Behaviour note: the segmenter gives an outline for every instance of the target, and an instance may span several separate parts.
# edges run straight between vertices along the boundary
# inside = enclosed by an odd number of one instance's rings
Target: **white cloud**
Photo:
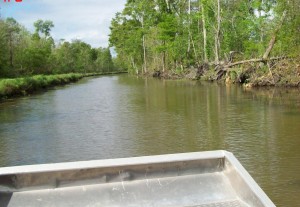
[[[108,44],[108,38],[110,21],[114,17],[115,13],[122,10],[126,1],[127,0],[23,0],[23,3],[10,3],[9,7],[5,4],[2,10],[8,10],[3,12],[5,16],[11,16],[17,19],[22,24],[31,30],[33,30],[33,22],[40,18],[44,20],[48,19],[54,21],[55,27],[52,31],[52,35],[56,40],[65,39],[69,41],[73,39],[80,39],[90,44],[95,47],[100,47],[98,46],[106,47]]]

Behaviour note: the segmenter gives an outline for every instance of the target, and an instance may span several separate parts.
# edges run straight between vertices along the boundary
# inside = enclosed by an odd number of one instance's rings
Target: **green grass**
[[[85,73],[87,74],[77,73],[62,74],[52,75],[37,75],[28,77],[24,77],[11,79],[0,79],[0,100],[16,96],[25,96],[36,91],[59,85],[64,85],[73,82],[75,82],[84,77],[104,75],[123,73],[125,72],[103,72],[101,73]]]
[[[58,85],[62,85],[73,82],[77,81],[83,77],[86,76],[82,74],[73,73],[69,74],[49,75],[36,75],[31,77],[27,77],[11,79],[1,79],[0,82],[0,99],[3,99],[14,96],[23,96],[39,90]]]

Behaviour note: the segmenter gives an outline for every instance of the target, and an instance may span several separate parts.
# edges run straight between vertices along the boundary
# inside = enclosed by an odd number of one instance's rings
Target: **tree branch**
[[[274,60],[278,60],[287,58],[287,56],[284,56],[280,57],[274,57],[266,59],[262,58],[254,59],[245,60],[236,62],[235,63],[231,63],[227,65],[224,66],[227,68],[229,68],[234,66],[243,64],[248,63],[261,62],[265,62]]]

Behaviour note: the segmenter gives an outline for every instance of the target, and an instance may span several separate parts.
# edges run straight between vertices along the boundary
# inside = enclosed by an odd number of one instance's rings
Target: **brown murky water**
[[[98,159],[137,156],[223,149],[233,152],[236,156],[277,206],[300,206],[300,91],[289,89],[267,89],[251,91],[246,91],[239,87],[187,81],[167,81],[150,79],[146,80],[122,75],[81,80],[81,82],[41,94],[0,103],[0,166],[8,166]]]

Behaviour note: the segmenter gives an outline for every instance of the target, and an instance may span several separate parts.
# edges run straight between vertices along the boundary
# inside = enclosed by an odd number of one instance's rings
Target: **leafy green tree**
[[[112,32],[110,36],[110,45],[114,47],[118,54],[124,55],[125,64],[129,66],[130,69],[137,72],[139,67],[141,67],[142,63],[142,57],[141,55],[143,50],[142,45],[142,35],[141,30],[136,29],[141,27],[139,22],[133,19],[128,19],[123,15],[119,13],[112,21],[112,25],[111,28]]]
[[[9,55],[8,51],[9,51],[8,43],[7,45],[8,39],[7,30],[7,26],[5,22],[5,21],[0,19],[0,73],[3,77],[3,71],[8,65]]]
[[[112,58],[111,52],[110,52],[109,48],[98,48],[97,52],[96,67],[98,71],[107,72],[112,72],[114,69],[114,64]]]
[[[40,34],[40,33],[44,35],[45,37],[49,37],[50,35],[51,30],[54,26],[53,22],[49,20],[44,21],[42,20],[37,20],[34,24],[36,34]]]
[[[279,55],[286,54],[286,53],[292,56],[296,56],[299,55],[300,47],[300,34],[299,36],[300,30],[300,1],[298,0],[292,0],[286,1],[282,0],[278,0],[275,9],[274,7],[275,18],[275,22],[277,19],[277,23],[281,18],[283,13],[286,12],[286,16],[281,28],[277,35],[277,42],[274,47],[273,51],[274,55]]]
[[[12,18],[8,18],[6,19],[7,31],[8,38],[9,50],[9,62],[11,69],[13,66],[13,62],[14,50],[16,43],[14,40],[16,39],[15,37],[18,33],[20,31],[20,27],[16,20]]]
[[[8,18],[4,20],[0,19],[0,77],[11,77],[36,74],[51,74],[75,72],[81,73],[113,71],[115,69],[110,51],[108,48],[92,48],[90,45],[79,40],[75,40],[71,42],[61,41],[56,45],[50,33],[54,25],[52,21],[37,20],[34,24],[35,28],[35,32],[31,33],[28,31],[15,20],[11,18]]]
[[[28,42],[27,46],[23,49],[22,61],[22,67],[23,69],[24,67],[28,74],[38,74],[42,73],[43,74],[47,74],[52,73],[51,69],[49,65],[49,59],[51,55],[52,51],[54,47],[54,41],[52,37],[50,35],[51,28],[54,27],[53,23],[50,21],[45,21],[39,20],[34,23],[36,29],[35,33],[31,35],[31,37],[28,41]],[[41,38],[39,32],[43,34],[45,35]]]
[[[174,43],[173,45],[176,35],[176,33],[177,23],[175,18],[174,15],[169,14],[165,14],[162,18],[161,22],[158,25],[158,29],[159,33],[158,40],[160,40],[162,44],[157,47],[158,51],[162,53],[162,59],[163,67],[163,71],[165,71],[166,67],[166,58],[167,54],[170,54],[172,56],[173,51],[174,53]]]

